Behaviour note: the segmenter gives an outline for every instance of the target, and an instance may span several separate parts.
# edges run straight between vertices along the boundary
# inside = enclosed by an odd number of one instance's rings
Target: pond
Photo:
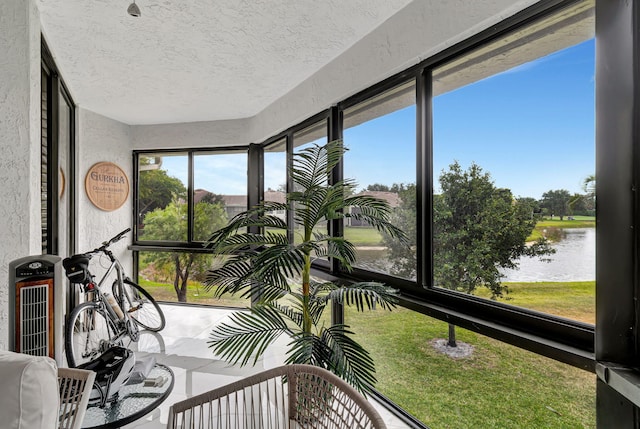
[[[595,260],[596,228],[577,228],[575,229],[562,229],[563,238],[559,241],[552,244],[552,248],[556,249],[556,253],[550,256],[551,262],[541,261],[537,258],[522,258],[519,262],[519,270],[504,270],[505,277],[501,280],[506,282],[567,281],[590,281],[595,280]]]
[[[551,262],[546,262],[536,258],[522,258],[519,262],[519,270],[503,270],[504,277],[501,281],[508,282],[528,282],[551,281],[561,282],[570,281],[595,281],[595,244],[596,228],[590,228],[560,229],[560,240],[553,243],[552,247],[556,250],[555,254],[546,257]],[[376,248],[358,248],[358,266],[376,271],[389,272],[391,268],[390,263],[386,256],[386,248],[380,247]]]

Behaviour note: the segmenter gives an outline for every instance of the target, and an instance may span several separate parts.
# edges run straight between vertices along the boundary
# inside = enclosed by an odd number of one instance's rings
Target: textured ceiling
[[[37,0],[44,35],[76,103],[84,108],[128,124],[152,124],[244,118],[254,116],[316,72],[409,3],[407,0],[137,0],[142,16],[136,19],[126,13],[130,0]]]

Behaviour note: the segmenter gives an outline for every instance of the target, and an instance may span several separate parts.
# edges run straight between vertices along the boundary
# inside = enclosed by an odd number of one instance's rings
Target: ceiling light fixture
[[[134,17],[139,17],[141,16],[141,12],[138,6],[136,5],[135,0],[133,0],[133,1],[129,6],[127,10],[128,14]]]

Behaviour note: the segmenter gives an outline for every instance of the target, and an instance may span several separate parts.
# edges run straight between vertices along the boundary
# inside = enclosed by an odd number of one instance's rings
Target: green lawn
[[[379,390],[413,415],[434,429],[459,428],[595,428],[595,376],[590,373],[469,331],[457,328],[457,339],[472,345],[474,349],[473,355],[467,358],[454,359],[438,352],[432,345],[433,340],[447,337],[447,324],[400,307],[392,312],[357,313],[354,309],[346,309],[346,321],[357,334],[358,339],[372,355],[376,364]],[[595,306],[595,282],[507,283],[510,293],[499,301],[594,324]],[[477,295],[488,297],[488,290],[479,290]]]
[[[502,298],[498,298],[497,301],[513,305],[536,310],[547,313],[593,324],[595,323],[595,281],[587,281],[583,282],[537,282],[527,283],[505,282],[504,285],[508,287],[509,293]],[[489,298],[491,294],[487,288],[481,288],[476,291],[477,296]]]
[[[439,352],[432,346],[432,341],[447,336],[447,324],[406,309],[399,308],[391,312],[356,313],[352,308],[347,310],[346,321],[357,334],[357,340],[372,354],[377,368],[378,390],[423,422],[435,429],[538,428],[595,428],[595,375],[481,335],[458,328],[457,339],[473,346],[475,350],[470,357],[454,359]]]
[[[382,237],[380,233],[375,229],[370,227],[345,227],[344,231],[344,235],[346,239],[350,240],[355,246],[378,246],[382,245]]]

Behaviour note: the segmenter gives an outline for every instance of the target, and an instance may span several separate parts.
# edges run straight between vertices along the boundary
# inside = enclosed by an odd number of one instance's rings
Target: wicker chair
[[[276,428],[307,428],[340,429],[375,428],[386,429],[386,425],[376,410],[362,395],[340,378],[328,371],[318,367],[307,365],[284,365],[173,404],[169,410],[168,429],[211,429],[215,428],[228,429],[259,428],[267,429]]]
[[[71,368],[58,368],[58,380],[60,392],[60,401],[59,420],[58,429],[80,429],[83,421],[95,377],[95,372],[87,370]]]

